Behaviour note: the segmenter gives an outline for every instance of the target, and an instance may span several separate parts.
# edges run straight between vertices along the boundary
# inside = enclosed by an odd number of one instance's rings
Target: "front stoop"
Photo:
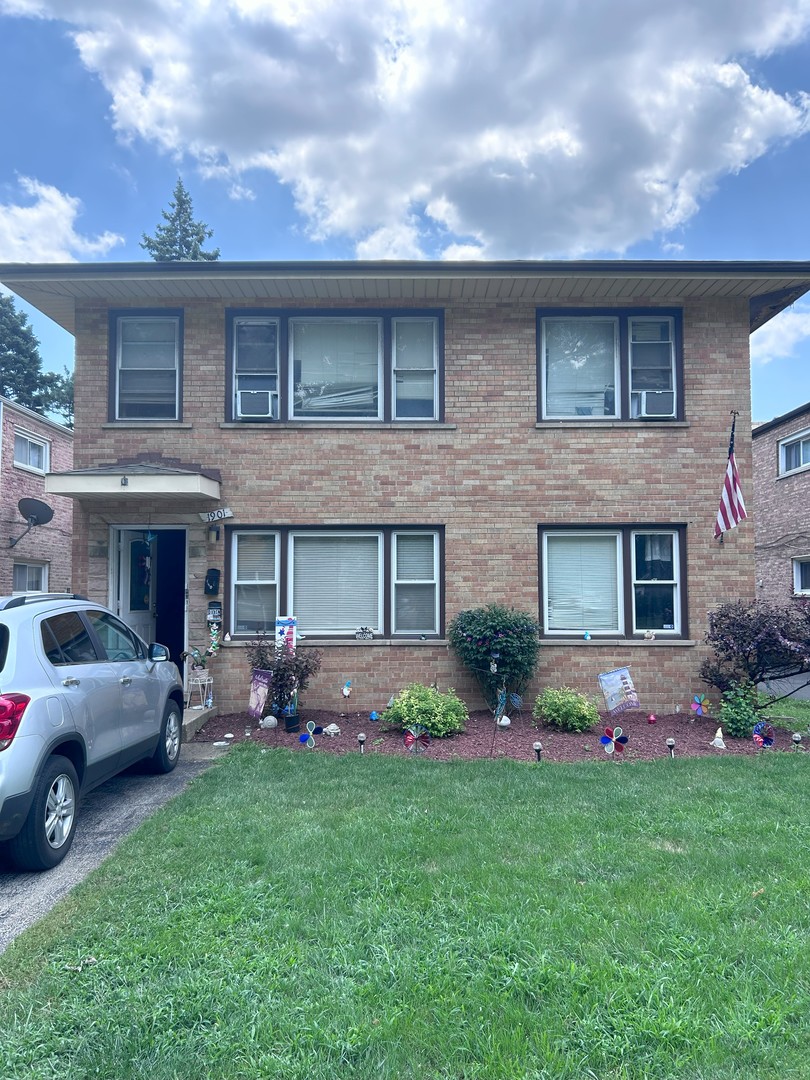
[[[202,708],[185,708],[183,716],[183,724],[182,737],[184,743],[192,739],[208,719],[216,715],[216,709],[212,707]]]

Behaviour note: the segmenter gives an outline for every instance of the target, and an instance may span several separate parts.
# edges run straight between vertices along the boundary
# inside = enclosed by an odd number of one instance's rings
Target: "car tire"
[[[150,761],[155,772],[166,774],[172,771],[176,766],[179,760],[182,737],[182,715],[179,705],[173,700],[169,700],[165,708],[158,745]]]
[[[80,787],[76,771],[70,759],[60,755],[54,755],[47,760],[36,782],[33,802],[23,828],[8,844],[8,853],[18,869],[35,871],[51,869],[64,859],[74,842]]]

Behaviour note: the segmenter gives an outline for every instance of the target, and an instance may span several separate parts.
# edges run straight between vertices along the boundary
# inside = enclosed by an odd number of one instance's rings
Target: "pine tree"
[[[38,340],[29,325],[27,315],[17,310],[12,297],[0,294],[0,394],[21,405],[41,413],[59,413],[71,427],[73,416],[73,376],[66,369],[64,376],[51,372],[43,372]]]
[[[202,250],[203,243],[213,235],[213,231],[205,223],[194,221],[192,200],[179,176],[170,203],[170,211],[161,211],[166,224],[157,224],[154,237],[143,233],[140,246],[156,261],[216,261],[219,257],[219,248],[209,252]]]

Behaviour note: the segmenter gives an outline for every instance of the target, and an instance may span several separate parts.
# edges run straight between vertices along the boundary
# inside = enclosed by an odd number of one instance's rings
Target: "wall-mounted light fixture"
[[[128,486],[129,482],[128,477],[126,476],[122,476],[120,482],[120,486],[124,487]]]
[[[220,527],[213,524],[209,526],[207,535],[209,544],[214,544],[218,542],[220,537]]]

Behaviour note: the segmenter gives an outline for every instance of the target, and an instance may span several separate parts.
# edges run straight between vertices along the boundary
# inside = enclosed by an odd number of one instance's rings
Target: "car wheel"
[[[152,759],[152,765],[156,772],[163,773],[170,773],[175,767],[179,759],[182,736],[182,716],[179,706],[171,699],[166,705],[158,744]]]
[[[71,761],[59,754],[48,759],[37,781],[32,805],[23,827],[19,834],[9,841],[8,848],[12,860],[18,868],[26,870],[45,870],[56,866],[67,854],[73,842],[78,808],[79,783],[76,771]]]

